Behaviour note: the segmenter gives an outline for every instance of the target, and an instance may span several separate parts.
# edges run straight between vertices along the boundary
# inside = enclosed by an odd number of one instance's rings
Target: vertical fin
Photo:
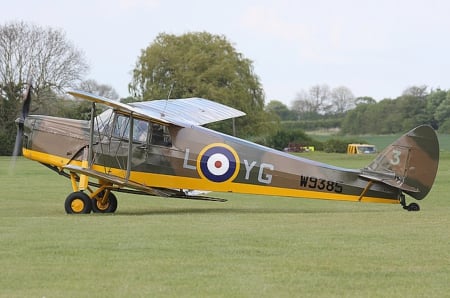
[[[362,176],[376,177],[380,181],[399,188],[416,199],[421,200],[428,194],[434,182],[438,168],[439,158],[439,144],[436,133],[432,127],[427,125],[423,125],[415,128],[398,139],[381,152],[372,163],[362,170]]]

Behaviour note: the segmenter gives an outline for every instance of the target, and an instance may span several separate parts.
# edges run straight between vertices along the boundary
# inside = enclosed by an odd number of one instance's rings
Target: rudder
[[[379,181],[398,188],[418,200],[423,199],[429,192],[434,182],[438,168],[439,158],[439,144],[437,136],[433,128],[427,125],[422,125],[417,127],[405,134],[390,145],[379,154],[372,163],[362,170],[361,176],[371,179]]]

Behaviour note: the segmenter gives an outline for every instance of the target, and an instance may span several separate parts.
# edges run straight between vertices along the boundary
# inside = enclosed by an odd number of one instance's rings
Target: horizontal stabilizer
[[[381,182],[386,184],[400,189],[407,192],[411,192],[418,193],[420,190],[416,187],[415,187],[408,185],[399,179],[391,178],[383,178],[376,175],[368,175],[365,173],[358,176],[368,179],[372,181],[376,181]]]

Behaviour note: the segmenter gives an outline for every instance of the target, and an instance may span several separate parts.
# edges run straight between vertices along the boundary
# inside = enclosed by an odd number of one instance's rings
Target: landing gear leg
[[[118,205],[116,196],[108,189],[104,189],[106,190],[100,192],[98,195],[93,197],[92,200],[92,208],[93,212],[98,213],[114,213],[116,210]]]
[[[405,196],[404,194],[401,194],[400,200],[400,204],[404,207],[402,208],[408,211],[420,211],[420,206],[416,203],[411,203],[408,205],[406,205],[406,201]]]

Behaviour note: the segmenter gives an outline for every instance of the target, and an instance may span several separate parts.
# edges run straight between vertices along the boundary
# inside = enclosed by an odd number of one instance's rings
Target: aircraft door
[[[146,161],[148,153],[149,130],[150,126],[148,121],[140,119],[134,118],[133,121],[133,130],[131,146],[132,144],[132,155],[131,162],[132,160],[132,165],[131,169],[136,171],[141,170],[143,166],[145,166]]]
[[[145,163],[147,154],[149,130],[149,121],[133,118],[128,115],[116,113],[112,119],[109,131],[109,133],[103,132],[109,136],[107,137],[101,137],[101,146],[97,148],[96,157],[96,163],[103,165],[109,168],[113,168],[121,170],[127,170],[129,160],[131,163],[131,170],[135,170],[140,165]],[[129,129],[131,125],[132,130]],[[130,145],[132,146],[130,151]],[[109,171],[107,168],[105,171]]]
[[[109,137],[102,138],[101,150],[96,153],[98,163],[107,166],[106,172],[109,172],[111,168],[125,170],[129,169],[133,171],[160,173],[173,173],[173,170],[168,159],[171,153],[171,137],[167,125],[140,118],[131,118],[130,115],[117,113],[112,118],[109,126],[110,128]],[[131,161],[131,168],[127,165]],[[130,151],[129,145],[132,146]]]
[[[154,122],[150,122],[147,153],[146,166],[147,167],[146,171],[155,173],[168,174],[173,174],[174,172],[169,160],[171,155],[172,145],[171,138],[168,125],[166,125]]]

